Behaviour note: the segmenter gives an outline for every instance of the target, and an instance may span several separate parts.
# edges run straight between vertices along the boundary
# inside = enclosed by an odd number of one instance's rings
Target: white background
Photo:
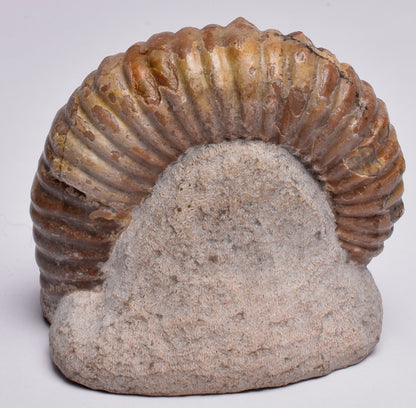
[[[416,57],[415,23],[416,11],[414,0],[376,1],[341,0],[205,1],[90,1],[0,1],[0,192],[0,407],[7,407],[114,407],[212,407],[267,407],[413,407],[416,403],[416,322],[415,223],[416,193],[415,189],[416,161],[415,143],[416,95],[415,75]],[[38,276],[29,214],[30,188],[48,130],[56,112],[88,73],[96,68],[104,57],[125,50],[135,42],[147,39],[151,34],[162,31],[176,31],[185,26],[201,27],[211,23],[225,25],[241,15],[262,29],[275,28],[284,33],[301,30],[318,46],[331,50],[340,61],[350,63],[361,77],[372,84],[378,97],[385,100],[407,161],[404,198],[407,214],[396,224],[395,233],[387,242],[384,252],[369,265],[384,300],[384,326],[381,340],[373,354],[359,365],[335,372],[326,377],[307,381],[282,388],[229,395],[195,397],[159,398],[114,395],[89,390],[65,381],[53,367],[48,354],[48,326],[41,317]]]

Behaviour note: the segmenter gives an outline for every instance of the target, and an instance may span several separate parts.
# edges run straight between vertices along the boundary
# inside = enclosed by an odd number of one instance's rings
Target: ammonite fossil
[[[384,103],[376,97],[370,85],[360,79],[348,64],[341,63],[327,50],[315,47],[301,32],[284,35],[275,30],[260,31],[242,18],[225,27],[211,25],[202,29],[186,28],[176,33],[156,34],[146,42],[136,43],[125,52],[105,58],[96,71],[91,73],[57,114],[47,139],[33,186],[31,212],[34,223],[37,262],[41,272],[42,299],[45,315],[50,319],[58,300],[65,294],[77,289],[94,289],[103,283],[100,267],[108,258],[114,243],[129,223],[130,213],[149,193],[163,170],[191,147],[240,139],[257,140],[283,146],[303,163],[326,190],[336,219],[339,240],[353,263],[366,264],[382,250],[384,240],[390,236],[394,223],[404,211],[402,203],[404,160]]]

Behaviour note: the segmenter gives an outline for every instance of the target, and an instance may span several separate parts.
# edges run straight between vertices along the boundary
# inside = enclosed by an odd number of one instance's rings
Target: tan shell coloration
[[[42,301],[47,319],[62,295],[76,289],[94,289],[104,282],[100,267],[108,258],[115,241],[128,224],[131,210],[149,194],[160,173],[190,147],[238,139],[259,140],[284,146],[305,165],[326,190],[336,218],[340,242],[355,263],[366,264],[382,250],[384,241],[392,232],[393,224],[403,213],[402,201],[404,161],[394,128],[390,124],[384,103],[376,97],[370,85],[360,79],[349,65],[340,63],[326,50],[317,48],[300,32],[284,35],[274,30],[260,31],[241,17],[226,27],[211,25],[203,29],[185,28],[176,33],[157,34],[144,43],[136,43],[124,53],[105,58],[97,70],[91,73],[58,113],[48,136],[33,187],[31,212],[34,223],[37,262],[41,271]]]

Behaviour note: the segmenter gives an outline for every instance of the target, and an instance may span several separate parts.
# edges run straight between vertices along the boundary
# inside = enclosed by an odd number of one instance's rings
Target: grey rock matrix
[[[175,395],[236,392],[244,390],[280,386],[309,378],[325,375],[332,371],[361,361],[373,350],[380,336],[382,315],[381,298],[368,269],[346,261],[346,253],[338,243],[334,218],[325,193],[301,164],[283,148],[260,142],[234,142],[193,148],[162,174],[148,199],[135,209],[130,225],[117,242],[109,260],[104,266],[106,281],[102,292],[77,292],[62,299],[53,320],[50,335],[52,359],[66,377],[88,387],[112,392],[151,395]]]

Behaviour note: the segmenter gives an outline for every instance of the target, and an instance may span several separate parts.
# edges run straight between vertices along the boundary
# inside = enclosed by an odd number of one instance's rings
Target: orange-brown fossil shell
[[[340,242],[355,262],[366,264],[382,250],[384,241],[392,232],[393,224],[403,213],[402,201],[404,161],[394,128],[390,124],[384,103],[376,97],[370,85],[360,79],[348,64],[339,63],[329,51],[315,47],[301,32],[284,35],[274,30],[260,31],[241,17],[226,27],[211,25],[203,29],[185,28],[176,33],[156,34],[146,42],[135,44],[124,53],[105,58],[97,70],[91,73],[57,114],[47,139],[33,186],[31,212],[34,223],[37,262],[41,272],[42,300],[47,318],[61,296],[75,289],[92,289],[104,282],[100,267],[108,258],[115,240],[128,224],[131,210],[148,195],[161,172],[191,146],[241,139],[259,140],[284,146],[304,164],[328,192],[337,223]]]

